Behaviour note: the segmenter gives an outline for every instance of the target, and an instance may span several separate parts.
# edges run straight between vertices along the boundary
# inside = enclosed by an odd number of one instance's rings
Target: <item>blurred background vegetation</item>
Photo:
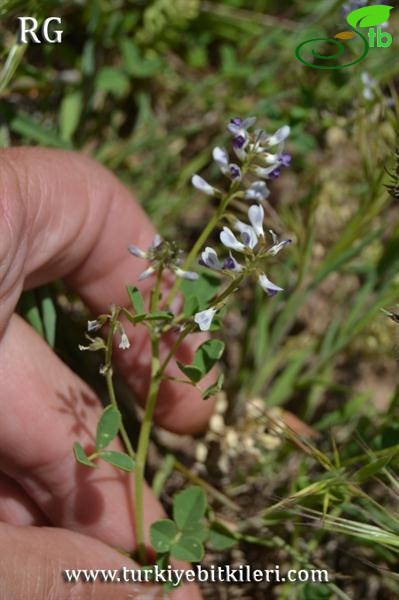
[[[393,10],[388,27],[394,43],[387,49],[372,48],[365,60],[351,68],[325,71],[305,67],[295,57],[295,46],[312,37],[330,37],[346,28],[341,2],[305,0],[284,3],[271,0],[194,0],[18,2],[0,0],[0,146],[36,144],[85,152],[113,170],[135,194],[165,236],[176,238],[186,250],[208,219],[211,208],[188,184],[194,171],[210,179],[218,173],[211,161],[211,147],[226,144],[225,121],[232,117],[254,115],[268,132],[288,122],[293,130],[288,143],[294,165],[273,183],[267,220],[270,227],[296,241],[267,274],[286,289],[285,295],[269,301],[256,286],[242,289],[223,329],[228,350],[225,358],[226,398],[206,437],[196,442],[157,439],[158,457],[154,462],[155,486],[167,505],[171,493],[184,481],[172,473],[166,445],[175,449],[182,462],[233,501],[233,505],[210,496],[217,519],[228,524],[239,544],[233,551],[217,544],[207,555],[207,562],[248,563],[257,568],[303,568],[311,566],[330,569],[331,585],[291,584],[203,588],[205,598],[248,598],[315,599],[322,598],[391,599],[399,596],[398,452],[399,448],[398,325],[379,309],[394,310],[399,297],[399,263],[398,186],[389,194],[384,185],[399,183],[385,171],[396,171],[399,17]],[[71,364],[91,377],[73,353],[85,316],[78,303],[56,285],[26,296],[21,310]],[[62,44],[16,45],[17,15],[62,16],[64,35]],[[77,326],[72,342],[62,331],[70,320]],[[357,41],[345,42],[348,55],[358,56]]]

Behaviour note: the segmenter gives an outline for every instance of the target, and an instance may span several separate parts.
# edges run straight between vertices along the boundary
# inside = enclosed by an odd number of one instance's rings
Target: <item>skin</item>
[[[128,254],[127,246],[132,243],[146,249],[152,242],[155,230],[127,189],[109,172],[85,156],[38,148],[14,148],[0,151],[0,546],[3,550],[0,565],[0,597],[10,600],[52,600],[96,598],[131,599],[163,598],[161,589],[149,585],[65,584],[61,575],[62,569],[135,567],[133,563],[114,548],[130,552],[135,548],[132,475],[120,473],[102,461],[99,469],[91,470],[76,464],[71,449],[76,440],[90,451],[101,405],[93,391],[54,354],[49,347],[14,311],[22,291],[61,278],[83,298],[94,315],[105,312],[111,303],[122,305],[127,303],[125,283],[135,283],[147,263]],[[201,430],[206,424],[212,411],[212,403],[202,401],[197,390],[168,381],[163,383],[156,412],[156,423],[174,432],[191,433]],[[115,364],[142,404],[148,387],[149,349],[145,328],[127,329],[132,345],[128,351],[115,350]],[[163,516],[162,508],[147,488],[145,503],[145,522],[147,531],[150,523]],[[178,358],[189,363],[195,349],[204,339],[194,334],[181,348]],[[175,600],[201,600],[195,585],[185,585],[171,596]],[[153,282],[147,279],[139,288],[147,296]],[[162,350],[163,355],[173,340],[169,335]],[[114,442],[113,449],[122,449],[119,442]],[[167,374],[175,373],[172,363]]]

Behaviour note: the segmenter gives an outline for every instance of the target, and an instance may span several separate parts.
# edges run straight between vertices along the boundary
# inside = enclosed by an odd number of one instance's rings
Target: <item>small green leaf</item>
[[[124,38],[120,44],[126,70],[129,74],[137,78],[144,78],[153,76],[162,69],[162,61],[157,57],[149,59],[143,58],[137,46],[130,39]]]
[[[165,311],[158,311],[149,314],[145,316],[145,320],[151,321],[154,320],[170,320],[174,317],[173,313]]]
[[[233,547],[233,546],[237,544],[237,541],[232,533],[225,527],[222,524],[214,522],[216,523],[212,523],[209,533],[208,543],[212,546],[212,548],[219,551],[223,551]]]
[[[377,437],[376,442],[376,449],[384,449],[395,445],[399,445],[399,423],[392,422],[387,426],[384,427],[381,432]]]
[[[143,314],[137,314],[136,317],[135,315],[131,321],[132,322],[135,324],[140,323],[146,320],[147,316],[145,313],[141,313]]]
[[[70,142],[78,126],[83,107],[83,99],[81,91],[78,90],[67,93],[64,97],[61,103],[59,120],[60,134],[62,139],[68,142]]]
[[[195,522],[193,524],[185,527],[184,530],[184,535],[197,539],[199,542],[203,542],[208,539],[209,533],[209,527],[203,523]]]
[[[381,472],[391,460],[393,456],[385,456],[381,458],[376,460],[375,460],[359,469],[355,474],[355,478],[357,483],[362,483],[366,481],[375,475]]]
[[[179,560],[185,560],[191,562],[196,562],[201,561],[204,555],[204,549],[202,543],[198,539],[182,534],[178,541],[172,545],[170,552],[173,557]]]
[[[168,519],[162,519],[152,524],[150,528],[150,540],[152,545],[154,549],[157,553],[162,553],[169,552],[174,541],[178,533],[176,525],[172,520]]]
[[[118,409],[112,405],[108,405],[101,415],[97,426],[96,437],[96,449],[101,450],[108,446],[113,439],[117,436],[121,422],[121,415]]]
[[[218,278],[207,273],[201,273],[199,278],[194,281],[183,280],[181,284],[181,290],[183,294],[185,302],[184,303],[183,312],[186,317],[190,317],[196,312],[201,309],[207,308],[209,301],[216,293],[220,286],[220,281]]]
[[[190,365],[186,365],[180,362],[181,361],[176,361],[179,369],[193,382],[196,383],[200,381],[200,380],[203,376],[204,375],[200,369],[194,366]]]
[[[77,462],[86,466],[94,468],[97,468],[97,465],[87,457],[85,450],[83,448],[80,444],[81,443],[76,442],[73,446],[73,449],[75,456]]]
[[[95,73],[96,67],[95,48],[95,44],[94,39],[89,38],[85,43],[82,50],[81,59],[81,70],[83,74],[87,76],[91,76]]]
[[[141,315],[145,313],[145,306],[143,297],[141,293],[138,289],[139,288],[129,285],[127,287],[128,294],[132,305],[137,315]]]
[[[23,316],[30,324],[43,339],[45,335],[44,331],[44,327],[41,316],[35,292],[30,290],[23,293],[20,301],[21,311]]]
[[[0,72],[0,93],[5,91],[9,84],[14,74],[23,58],[23,56],[29,44],[22,44],[16,43],[12,45],[10,50],[5,61],[3,61],[3,65]],[[3,8],[5,3],[3,1],[0,6]],[[3,11],[0,11],[3,17]]]
[[[200,305],[198,299],[198,298],[193,295],[186,297],[184,304],[183,312],[186,317],[189,317],[193,315],[197,312],[199,311]]]
[[[356,26],[367,28],[380,25],[384,23],[389,19],[391,9],[392,11],[393,6],[379,5],[371,5],[351,11],[347,17],[347,21],[349,25],[355,28]]]
[[[51,289],[47,286],[39,290],[39,294],[41,305],[42,321],[44,326],[45,338],[48,343],[51,347],[54,347],[55,341],[56,326],[56,322],[57,318],[56,311],[53,300],[51,296]]]
[[[202,399],[206,400],[213,396],[221,391],[223,385],[224,379],[224,375],[220,374],[217,380],[214,384],[211,385],[202,392]]]
[[[8,126],[4,124],[0,126],[0,148],[3,148],[8,147],[11,145],[10,134]]]
[[[196,351],[194,356],[193,365],[187,365],[177,361],[177,364],[179,368],[192,382],[197,383],[209,372],[223,353],[225,345],[222,341],[214,339],[204,342]]]
[[[107,462],[120,469],[129,472],[134,470],[135,464],[132,458],[126,454],[115,451],[106,451],[108,450],[100,452],[100,457]]]
[[[224,351],[225,345],[221,340],[214,339],[210,339],[203,343],[199,347],[196,351],[194,356],[193,365],[199,369],[204,375],[209,372],[216,363],[221,357]]]
[[[29,114],[19,111],[17,116],[12,119],[10,123],[10,127],[13,132],[17,133],[30,142],[34,141],[47,146],[71,149],[71,145],[67,142],[61,139],[55,131],[37,121],[32,117]]]
[[[96,89],[111,93],[113,95],[118,98],[122,97],[129,91],[129,78],[123,71],[115,67],[104,66],[98,71],[95,82]]]
[[[183,532],[187,527],[191,531],[194,524],[199,522],[203,517],[205,513],[207,502],[205,492],[198,486],[191,486],[175,495],[173,502],[173,517],[179,529]]]
[[[153,478],[152,485],[152,490],[155,496],[159,498],[164,488],[166,482],[174,470],[175,459],[173,454],[167,454],[163,459],[161,464],[159,468],[155,474]]]

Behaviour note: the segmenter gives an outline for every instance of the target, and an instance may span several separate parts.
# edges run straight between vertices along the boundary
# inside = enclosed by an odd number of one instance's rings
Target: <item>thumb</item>
[[[138,571],[139,566],[131,560],[97,540],[77,533],[55,528],[17,527],[2,523],[0,527],[0,547],[8,549],[3,555],[0,564],[0,597],[10,600],[20,600],[25,597],[34,600],[68,600],[73,597],[82,600],[110,600],[162,600],[166,597],[161,587],[153,584],[124,582],[124,579],[131,579],[130,570]],[[101,569],[115,575],[116,584],[98,579],[94,582],[84,582],[82,578],[77,582],[68,582],[64,571],[73,569],[77,576],[78,570]],[[167,598],[171,600],[202,600],[196,585],[185,585]],[[126,568],[124,578],[122,571],[117,573],[122,567]]]

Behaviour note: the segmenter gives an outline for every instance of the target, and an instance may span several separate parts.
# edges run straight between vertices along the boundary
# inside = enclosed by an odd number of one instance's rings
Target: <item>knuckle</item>
[[[7,317],[12,313],[22,287],[24,261],[26,253],[26,243],[24,239],[25,221],[25,209],[22,198],[21,188],[24,184],[16,168],[16,162],[18,158],[18,153],[9,149],[0,151],[0,307],[0,333],[3,328]]]

